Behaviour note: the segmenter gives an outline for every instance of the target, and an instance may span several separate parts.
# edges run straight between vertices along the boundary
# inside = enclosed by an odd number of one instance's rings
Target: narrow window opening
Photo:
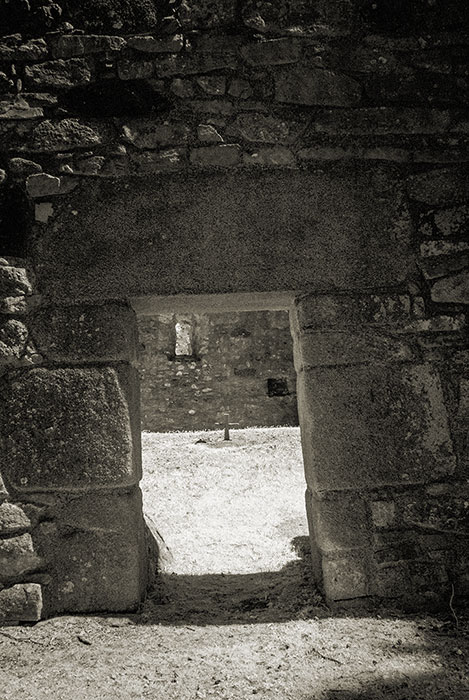
[[[179,358],[184,357],[190,357],[194,355],[193,351],[192,334],[193,328],[190,322],[182,320],[178,320],[175,324],[175,357]]]

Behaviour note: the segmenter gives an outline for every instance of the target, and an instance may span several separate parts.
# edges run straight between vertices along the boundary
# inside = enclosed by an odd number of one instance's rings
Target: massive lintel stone
[[[140,477],[138,432],[133,422],[138,399],[130,395],[129,373],[110,368],[93,368],[53,369],[37,368],[18,375],[12,379],[3,392],[1,406],[3,450],[2,474],[8,487],[18,492],[41,490],[75,490],[135,484]]]
[[[248,292],[307,289],[326,291],[332,288],[355,289],[400,283],[407,277],[409,221],[400,197],[400,189],[392,170],[373,171],[355,166],[348,168],[342,164],[339,168],[329,167],[319,171],[264,173],[259,172],[203,173],[141,178],[125,182],[83,182],[79,193],[71,192],[66,206],[61,204],[52,226],[45,229],[36,252],[38,280],[41,292],[56,299],[78,298],[112,299],[149,294]]]

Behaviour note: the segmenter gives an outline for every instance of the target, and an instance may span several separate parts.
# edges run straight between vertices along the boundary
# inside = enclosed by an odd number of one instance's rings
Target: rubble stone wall
[[[223,413],[228,412],[231,420],[241,427],[287,425],[298,425],[296,389],[296,375],[293,364],[293,348],[288,311],[265,311],[210,314],[162,314],[155,317],[142,317],[139,322],[142,429],[150,431],[191,430],[215,430],[217,423],[223,422]],[[177,357],[175,323],[185,318],[192,331],[191,355]]]
[[[468,474],[469,360],[467,322],[469,298],[469,112],[469,11],[459,0],[313,0],[219,0],[215,2],[139,0],[31,2],[0,5],[0,117],[0,306],[1,472],[5,486],[0,513],[0,616],[11,622],[67,611],[133,609],[147,583],[147,547],[140,502],[140,428],[134,299],[157,295],[292,292],[299,410],[308,487],[307,500],[316,570],[330,600],[369,599],[424,606],[469,595],[468,536]]]

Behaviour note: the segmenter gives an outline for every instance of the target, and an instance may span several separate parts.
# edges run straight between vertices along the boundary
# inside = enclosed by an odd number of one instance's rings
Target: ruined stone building
[[[238,427],[288,425],[298,425],[295,369],[293,365],[293,351],[288,312],[284,311],[260,311],[256,312],[196,314],[171,313],[141,318],[139,325],[140,356],[141,416],[142,429],[152,431],[189,430],[214,430],[226,411]]]
[[[139,379],[141,345],[136,322],[163,314],[288,312],[292,334],[306,483],[305,487],[315,574],[329,601],[405,602],[423,606],[469,595],[468,523],[469,503],[469,360],[467,321],[469,298],[469,111],[469,10],[460,0],[167,0],[36,0],[14,4],[0,0],[0,82],[0,469],[3,482],[0,509],[0,619],[21,622],[64,612],[136,609],[156,566],[142,517]],[[266,379],[290,379],[280,364]]]

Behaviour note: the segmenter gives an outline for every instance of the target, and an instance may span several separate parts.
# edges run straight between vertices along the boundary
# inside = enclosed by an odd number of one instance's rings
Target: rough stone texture
[[[41,559],[36,553],[33,546],[33,542],[30,534],[24,534],[0,540],[0,583],[4,583],[18,578],[41,567],[42,563]]]
[[[126,124],[123,128],[125,140],[140,149],[155,149],[161,146],[176,145],[180,145],[186,143],[190,134],[189,128],[181,124],[157,123],[153,120],[137,120]]]
[[[366,556],[365,552],[356,552],[333,556],[335,555],[331,555],[324,558],[323,563],[323,576],[325,593],[328,599],[332,601],[348,600],[356,598],[360,598],[369,595],[368,583],[369,577],[366,564]]]
[[[68,88],[89,83],[91,79],[91,73],[88,64],[84,59],[74,58],[67,60],[61,59],[31,66],[27,66],[25,70],[26,81],[29,87],[33,89]]]
[[[20,506],[7,502],[0,505],[0,531],[2,535],[12,535],[25,530],[31,526],[31,522],[29,517]]]
[[[138,435],[132,436],[131,414],[139,411],[126,385],[129,380],[129,374],[112,368],[69,369],[45,369],[39,368],[11,378],[2,398],[2,436],[5,457],[2,472],[7,485],[19,492],[35,490],[76,489],[133,484],[139,479],[139,451]]]
[[[57,122],[45,121],[35,128],[32,135],[32,148],[36,151],[60,151],[80,147],[92,147],[101,144],[103,138],[91,127],[82,123],[77,119],[64,119]]]
[[[56,362],[135,361],[137,341],[136,321],[134,313],[127,305],[114,303],[100,306],[85,305],[62,307],[42,308],[34,310],[31,316],[30,324],[38,350],[48,361]]]
[[[37,271],[40,287],[56,298],[80,295],[101,298],[150,293],[172,294],[182,289],[191,293],[296,289],[314,285],[318,290],[370,286],[378,276],[381,285],[394,284],[405,279],[408,219],[397,196],[392,173],[382,172],[379,180],[382,191],[369,190],[375,179],[372,173],[340,167],[340,171],[297,173],[225,175],[216,177],[212,174],[161,180],[142,179],[128,187],[103,182],[81,187],[79,195],[70,194],[70,209],[63,208],[55,221],[56,231],[48,230],[35,254],[41,256]],[[303,202],[304,206],[292,209],[291,201]],[[367,193],[366,199],[357,197],[364,187]],[[110,246],[113,250],[112,259],[106,254]],[[159,222],[158,231],[154,225],[156,216]],[[133,254],[129,259],[129,244]]]
[[[299,60],[300,55],[299,46],[288,39],[276,39],[274,40],[262,41],[255,44],[251,43],[241,48],[241,54],[245,61],[252,66],[263,65],[277,65],[294,63]]]
[[[229,411],[231,420],[239,423],[240,427],[264,425],[294,425],[298,423],[296,400],[296,378],[293,366],[292,342],[287,311],[222,313],[205,315],[195,314],[143,316],[139,319],[139,339],[141,344],[140,365],[142,403],[142,429],[153,431],[215,429],[215,423],[222,420],[222,412]],[[192,325],[192,356],[177,358],[175,354],[176,339],[175,323],[184,319]],[[283,384],[273,388],[279,395],[273,395],[268,383],[269,379],[280,380]]]
[[[43,522],[34,532],[35,545],[47,563],[52,576],[51,584],[43,589],[45,611],[49,614],[61,612],[114,611],[135,610],[138,606],[146,586],[146,572],[144,554],[145,544],[140,490],[136,489],[129,493],[123,494],[108,493],[86,494],[72,498],[64,498],[55,506],[55,523]],[[63,546],[65,536],[67,545]]]
[[[304,420],[303,443],[306,476],[310,487],[318,491],[349,488],[359,488],[364,484],[402,484],[429,481],[453,474],[456,465],[439,375],[428,364],[396,366],[388,369],[371,365],[316,369],[302,372],[299,378],[299,402],[300,422]]]
[[[20,321],[15,319],[9,319],[2,323],[0,321],[0,365],[4,364],[8,364],[20,359],[25,351],[28,339],[28,330],[24,324]]]
[[[278,102],[305,105],[325,105],[344,107],[350,106],[360,102],[361,90],[359,83],[347,76],[335,73],[331,71],[317,69],[293,68],[280,71],[276,79],[276,90],[275,97]]]
[[[403,362],[415,359],[415,354],[410,344],[404,340],[380,333],[374,329],[370,331],[352,332],[348,331],[313,331],[301,336],[300,349],[297,356],[297,369],[312,367],[346,365],[370,362],[387,364],[391,362]]]
[[[468,533],[461,497],[469,472],[467,445],[468,396],[467,303],[469,177],[467,171],[469,136],[467,50],[467,5],[458,1],[393,3],[388,0],[209,0],[172,3],[149,0],[64,0],[39,14],[34,3],[0,3],[0,23],[8,35],[0,39],[0,131],[5,145],[0,171],[0,279],[2,406],[10,406],[5,434],[15,425],[6,453],[15,447],[25,458],[5,461],[9,479],[30,478],[29,449],[36,439],[37,488],[85,488],[90,485],[128,483],[128,431],[138,452],[138,391],[123,369],[134,341],[123,310],[131,296],[244,293],[301,296],[295,326],[297,367],[328,366],[299,372],[303,441],[309,483],[325,484],[307,507],[324,546],[357,547],[325,553],[313,542],[314,562],[330,598],[345,599],[367,595],[428,601],[469,593],[468,560],[461,544]],[[135,605],[135,578],[113,596],[94,572],[88,582],[99,598],[80,587],[76,572],[74,606],[114,604]],[[343,513],[348,498],[364,516],[373,539],[360,546],[361,530],[351,522],[349,541],[328,509],[334,498]],[[70,600],[54,581],[62,567],[59,554],[47,564],[53,571],[47,614]],[[75,406],[83,379],[82,405],[64,437],[51,442],[58,424]],[[109,427],[107,437],[121,436],[122,456],[99,448],[99,423]],[[59,526],[57,510],[50,525],[57,552],[65,557],[66,527]],[[82,462],[65,473],[82,485],[66,486],[56,476],[78,454]],[[53,366],[116,362],[122,370],[120,386],[115,369]],[[84,533],[75,529],[77,560],[86,562]],[[40,283],[34,294],[23,257],[28,254]],[[351,481],[361,496],[323,493],[332,487],[351,489]],[[33,362],[48,363],[40,383]],[[247,384],[252,367],[245,365],[237,376]],[[95,412],[84,407],[90,396],[102,406]],[[44,464],[38,459],[40,436],[46,446]],[[33,348],[26,332],[40,343],[42,356]],[[110,300],[109,313],[95,307]],[[122,413],[112,414],[116,395]],[[98,545],[106,562],[114,559]],[[41,495],[52,506],[54,494]]]
[[[200,147],[192,150],[190,154],[190,162],[195,165],[206,167],[214,166],[219,167],[227,167],[236,165],[239,160],[239,149],[238,145],[222,144],[221,145]]]
[[[323,553],[330,553],[367,546],[370,538],[370,530],[367,516],[366,503],[363,498],[355,493],[334,493],[321,498],[308,490],[306,497],[311,499],[310,511],[312,515],[312,526],[316,543]]]
[[[27,584],[18,584],[11,587],[0,590],[0,624],[4,624],[22,622],[35,622],[40,620],[42,611],[42,597],[41,586],[38,584],[25,583]]]
[[[31,294],[32,289],[27,270],[24,268],[7,265],[0,265],[0,297],[15,296],[21,296],[27,294]]]
[[[408,186],[409,196],[417,201],[432,205],[440,205],[456,203],[465,200],[469,198],[469,176],[467,169],[457,168],[433,170],[412,176],[408,179]]]
[[[469,270],[464,270],[458,274],[438,280],[432,287],[431,295],[434,302],[457,303],[469,304]]]

